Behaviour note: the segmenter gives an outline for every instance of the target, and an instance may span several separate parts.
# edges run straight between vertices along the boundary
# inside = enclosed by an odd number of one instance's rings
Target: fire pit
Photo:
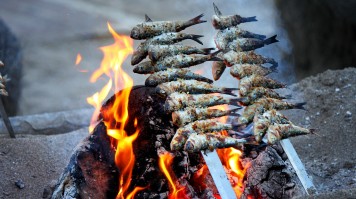
[[[125,129],[129,136],[135,135],[136,129],[140,129],[139,134],[133,144],[133,149],[135,161],[132,167],[131,183],[124,195],[129,198],[128,194],[143,189],[136,194],[135,198],[162,198],[173,197],[172,190],[176,190],[179,198],[211,198],[218,197],[218,193],[207,168],[200,154],[174,151],[174,160],[169,164],[165,164],[173,183],[177,187],[173,188],[159,165],[161,154],[165,154],[169,149],[169,142],[175,131],[175,127],[171,122],[168,115],[163,114],[161,106],[164,101],[155,95],[153,88],[139,86],[133,88],[129,100],[129,111],[128,122]],[[53,193],[53,198],[75,198],[79,197],[88,198],[115,198],[121,187],[118,183],[118,177],[120,173],[115,164],[115,154],[110,142],[110,138],[106,133],[106,127],[102,121],[96,127],[91,135],[78,146]],[[284,152],[280,145],[257,147],[252,146],[246,149],[241,159],[230,160],[233,167],[238,166],[237,172],[247,172],[234,175],[234,168],[225,168],[230,174],[230,180],[241,193],[241,198],[287,198],[304,194],[302,187],[293,169],[288,162]],[[229,157],[227,149],[222,149],[217,153],[225,155],[225,162]],[[103,111],[111,106],[114,98],[113,96],[103,107]],[[135,117],[138,121],[135,128]]]
[[[151,74],[144,86],[133,86],[133,82],[121,68],[124,59],[133,52],[132,41],[126,36],[117,34],[108,23],[109,30],[115,39],[115,43],[101,48],[105,55],[100,68],[93,73],[91,80],[93,83],[104,74],[111,78],[101,91],[87,99],[96,109],[90,129],[91,133],[77,148],[54,190],[52,198],[234,198],[288,198],[304,194],[301,184],[294,171],[288,162],[288,158],[278,141],[291,136],[312,133],[313,130],[297,127],[276,110],[298,108],[304,104],[293,104],[280,100],[285,98],[271,89],[286,87],[285,85],[264,76],[276,70],[277,63],[272,58],[267,58],[250,51],[278,41],[275,36],[265,39],[265,36],[238,29],[237,25],[245,22],[256,21],[255,17],[242,17],[238,15],[223,16],[214,4],[213,26],[220,31],[215,41],[219,50],[210,54],[211,48],[199,48],[174,44],[186,39],[190,39],[200,42],[197,35],[177,33],[188,27],[205,22],[200,15],[188,21],[166,22],[153,22],[146,14],[146,22],[134,27],[130,36],[135,39],[146,39],[133,54],[131,62],[135,66],[133,71],[142,74]],[[218,79],[227,66],[232,68],[231,73],[236,79],[241,79],[239,88],[221,88],[212,85],[212,80],[184,69],[207,61],[216,61],[213,68],[214,80]],[[240,98],[214,97],[208,93],[217,93],[235,96],[234,90],[239,90]],[[247,106],[239,116],[234,110],[228,110],[228,105]],[[203,154],[216,149],[220,159],[214,159]],[[101,106],[112,87],[118,92]],[[224,167],[212,169],[212,161],[221,161]],[[235,115],[228,119],[237,120],[237,125],[226,118],[211,119],[229,115]],[[151,61],[139,63],[148,55]],[[250,122],[256,123],[251,134]],[[227,177],[218,178],[218,171]],[[268,69],[261,64],[273,64]],[[224,105],[218,108],[210,109],[214,105]],[[187,96],[186,101],[176,96]],[[233,35],[223,33],[235,30]],[[227,193],[231,185],[234,192]],[[172,105],[175,99],[177,107]],[[267,141],[261,139],[266,135]],[[125,90],[119,87],[124,84]]]

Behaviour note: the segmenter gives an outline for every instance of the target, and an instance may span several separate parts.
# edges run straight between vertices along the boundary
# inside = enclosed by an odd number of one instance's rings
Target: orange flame
[[[168,180],[170,189],[170,193],[168,197],[170,199],[183,199],[188,198],[186,195],[184,189],[185,191],[184,187],[182,187],[178,189],[175,183],[173,183],[178,181],[171,170],[171,165],[174,157],[173,156],[173,155],[168,152],[166,152],[164,153],[159,155],[159,166],[161,171],[163,172],[167,179]]]
[[[80,69],[78,65],[81,63],[82,59],[82,57],[80,53],[78,53],[76,57],[76,59],[75,64],[78,71],[84,73],[88,72],[88,70]]]
[[[232,147],[224,149],[218,149],[217,151],[222,163],[227,171],[227,174],[229,179],[238,198],[241,196],[244,190],[244,182],[243,184],[244,177],[249,166],[249,164],[248,164],[243,168],[239,160],[242,153],[241,151],[236,149]]]
[[[128,55],[133,54],[133,42],[128,36],[120,35],[114,31],[110,24],[108,23],[108,28],[114,39],[115,43],[100,48],[104,55],[103,59],[100,66],[92,75],[89,82],[96,82],[101,76],[105,75],[109,78],[108,82],[101,90],[87,99],[88,103],[95,107],[95,111],[92,117],[91,124],[89,130],[92,131],[96,124],[97,118],[103,102],[107,97],[112,89],[115,93],[115,99],[111,107],[102,111],[105,116],[103,121],[107,129],[107,134],[111,137],[115,152],[115,163],[120,173],[119,180],[119,191],[116,198],[122,199],[125,198],[133,198],[137,192],[145,189],[141,187],[136,187],[133,191],[129,192],[131,182],[132,172],[135,162],[135,156],[133,150],[133,143],[137,138],[139,131],[136,126],[137,124],[137,119],[135,122],[136,132],[129,136],[124,129],[128,119],[128,105],[130,92],[134,82],[122,68],[122,65]],[[116,92],[123,88],[127,88],[118,92]]]
[[[81,64],[80,63],[82,59],[82,58],[81,54],[78,53],[76,58],[75,65]]]

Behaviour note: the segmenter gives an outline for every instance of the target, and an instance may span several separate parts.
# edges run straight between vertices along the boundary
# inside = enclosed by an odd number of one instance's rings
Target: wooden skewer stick
[[[15,135],[15,134],[10,121],[5,110],[4,105],[2,99],[2,97],[0,97],[0,113],[3,119],[5,125],[11,138],[16,138]]]

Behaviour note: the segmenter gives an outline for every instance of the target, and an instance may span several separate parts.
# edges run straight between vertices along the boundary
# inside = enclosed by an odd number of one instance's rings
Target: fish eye
[[[160,97],[164,98],[167,97],[167,93],[162,89],[158,89],[157,93]]]

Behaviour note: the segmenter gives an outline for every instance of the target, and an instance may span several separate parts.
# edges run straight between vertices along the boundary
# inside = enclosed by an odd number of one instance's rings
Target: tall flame
[[[159,167],[166,177],[169,183],[170,191],[170,193],[168,197],[170,199],[183,199],[187,198],[186,193],[185,195],[184,187],[178,188],[175,183],[176,182],[177,182],[176,176],[173,173],[171,169],[171,165],[174,157],[173,156],[171,153],[167,152],[166,152],[159,155]]]
[[[115,152],[115,163],[120,172],[119,181],[119,191],[117,197],[121,199],[126,198],[134,198],[135,194],[145,188],[137,187],[131,192],[129,190],[131,182],[132,172],[135,162],[135,156],[133,150],[133,143],[137,138],[139,131],[137,128],[137,120],[135,120],[135,124],[136,132],[129,136],[124,129],[128,119],[128,105],[130,92],[133,85],[133,81],[129,76],[122,68],[122,64],[129,55],[133,53],[133,42],[128,36],[120,35],[114,31],[110,24],[108,23],[108,29],[114,39],[114,43],[100,48],[104,55],[100,67],[94,71],[89,81],[93,83],[104,75],[109,78],[108,82],[101,90],[87,99],[88,103],[95,107],[95,111],[91,120],[90,131],[95,127],[97,118],[100,112],[101,106],[104,101],[112,89],[115,93],[115,100],[110,108],[103,110],[105,116],[103,121],[107,129],[107,134],[111,137]]]

